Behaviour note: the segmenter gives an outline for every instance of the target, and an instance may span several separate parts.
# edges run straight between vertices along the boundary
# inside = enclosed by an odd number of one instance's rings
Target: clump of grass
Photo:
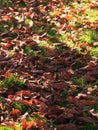
[[[0,130],[12,130],[14,129],[7,126],[0,126]]]
[[[85,123],[87,124],[82,124],[84,125],[80,126],[79,130],[97,130],[98,128],[98,127],[93,125],[94,124],[89,123]]]
[[[86,82],[83,78],[72,77],[71,80],[74,84],[79,85],[82,87],[85,86]]]
[[[23,88],[27,86],[26,85],[24,81],[24,80],[18,78],[17,74],[12,74],[10,75],[8,76],[10,77],[7,77],[1,81],[1,86],[3,86],[7,88],[10,88],[15,86]]]
[[[75,69],[73,70],[78,69],[82,67],[82,62],[80,61],[75,62],[72,66],[72,69]]]
[[[98,20],[97,14],[98,16],[98,10],[96,9],[89,9],[85,11],[87,12],[86,13],[89,17],[89,21],[92,22],[96,22],[94,21]]]
[[[32,47],[28,46],[27,45],[24,49],[24,53],[29,54],[31,54],[33,50],[32,51]]]
[[[46,122],[46,119],[42,117],[39,115],[33,115],[29,117],[25,120],[29,121],[33,121],[32,120],[34,121],[39,120]]]
[[[7,126],[0,126],[0,130],[13,130],[15,129],[11,128]],[[22,130],[20,124],[18,123],[16,124],[15,122],[15,125],[16,129],[15,130]]]
[[[65,89],[60,93],[62,94],[60,94],[62,98],[65,98],[68,92],[67,89]]]
[[[4,5],[9,6],[11,4],[11,0],[0,0],[0,8],[4,6]]]
[[[27,110],[29,108],[25,105],[17,102],[12,102],[11,106],[15,109],[19,109],[23,115]]]
[[[0,103],[3,103],[5,101],[4,97],[0,97]]]
[[[15,123],[16,129],[17,130],[22,130],[21,126],[22,125],[18,122]]]
[[[31,46],[26,46],[24,49],[24,53],[25,53],[31,56],[31,57],[35,57],[38,56],[43,53],[43,52],[39,46],[29,47]]]
[[[97,37],[97,32],[98,31],[89,29],[85,29],[79,33],[79,42],[81,43],[86,42],[91,44],[92,43],[96,41]]]
[[[98,58],[98,47],[94,48],[92,48],[89,53],[90,55],[91,56],[95,58]]]

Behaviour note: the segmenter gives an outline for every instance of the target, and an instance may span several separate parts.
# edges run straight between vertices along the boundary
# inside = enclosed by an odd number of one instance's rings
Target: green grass
[[[82,127],[78,129],[80,130],[97,130],[98,128],[98,126],[94,126],[93,124],[87,123],[85,124],[82,126],[80,126]]]
[[[1,8],[6,5],[7,6],[11,5],[11,0],[0,0],[0,8]]]
[[[67,89],[64,89],[60,94],[61,97],[64,98],[65,98],[68,92]]]
[[[0,126],[0,130],[15,130],[11,128],[6,126]]]
[[[18,74],[12,74],[8,77],[7,77],[0,81],[0,87],[4,87],[8,88],[15,87],[25,88],[26,86],[25,82],[24,81],[24,80],[18,78],[17,75]]]
[[[82,61],[78,61],[76,62],[72,65],[72,69],[75,69],[73,70],[78,69],[82,67]]]
[[[5,99],[4,97],[0,97],[0,103],[2,103],[6,100]]]
[[[87,9],[86,12],[87,16],[89,16],[89,21],[92,22],[96,22],[94,21],[98,20],[98,10],[96,9]]]
[[[15,129],[11,128],[7,126],[0,126],[0,130],[13,130]],[[15,130],[22,130],[20,125],[21,124],[16,122],[15,125],[16,129]]]
[[[82,87],[86,85],[86,81],[82,78],[72,77],[71,80],[74,84],[82,86]]]
[[[98,32],[95,30],[87,29],[85,29],[81,31],[78,36],[79,38],[79,43],[87,42],[88,43],[92,43],[96,41],[98,36]]]
[[[12,102],[14,103],[11,103],[12,108],[17,109],[19,109],[23,115],[27,110],[29,108],[25,105],[17,102]]]
[[[35,45],[37,46],[32,47],[34,46],[30,47],[32,46],[25,46],[24,50],[24,54],[25,53],[31,56],[32,57],[40,56],[43,55],[45,50],[42,50],[42,49],[40,45]]]
[[[90,56],[95,57],[93,58],[98,58],[98,47],[94,48],[90,48],[92,49],[89,51]]]
[[[32,30],[34,30],[34,31],[39,33],[43,33],[45,30],[40,27],[37,26],[35,22],[33,26],[32,25]]]

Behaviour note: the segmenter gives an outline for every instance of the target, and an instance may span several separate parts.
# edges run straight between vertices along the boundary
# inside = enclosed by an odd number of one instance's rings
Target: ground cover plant
[[[98,130],[98,2],[95,0],[50,0],[43,1],[45,0],[16,0],[18,1],[10,0],[0,0],[0,68],[0,130],[68,130]]]

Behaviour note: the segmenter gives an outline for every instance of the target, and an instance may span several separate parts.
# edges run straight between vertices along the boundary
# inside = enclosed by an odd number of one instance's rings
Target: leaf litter
[[[6,5],[6,2],[2,3],[2,7],[0,11],[1,18],[0,19],[0,62],[0,125],[0,129],[6,126],[8,128],[12,128],[13,130],[17,130],[17,122],[19,125],[19,129],[24,130],[28,130],[32,129],[39,130],[58,130],[63,129],[67,130],[74,129],[72,130],[83,129],[97,129],[98,125],[98,97],[97,99],[98,93],[98,78],[98,58],[96,53],[95,55],[96,57],[91,57],[91,53],[89,51],[96,47],[93,43],[98,41],[97,37],[92,36],[92,40],[88,36],[84,39],[80,37],[84,30],[86,34],[85,29],[89,29],[97,31],[98,27],[97,20],[93,21],[95,22],[90,21],[90,16],[87,17],[86,10],[98,8],[97,1],[89,1],[81,2],[77,1],[69,2],[51,0],[46,2],[38,0],[26,1],[14,1],[12,0]],[[10,6],[10,2],[12,3]]]

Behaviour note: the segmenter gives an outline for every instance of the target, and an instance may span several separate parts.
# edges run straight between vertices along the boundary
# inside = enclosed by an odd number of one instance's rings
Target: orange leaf
[[[14,95],[8,95],[9,100],[10,99],[13,99]]]
[[[97,97],[98,96],[98,92],[96,92]]]
[[[67,101],[72,102],[77,102],[77,98],[71,97],[73,96],[68,96],[67,99]]]
[[[19,91],[15,94],[18,96],[28,96],[28,98],[31,94],[30,91],[26,90],[22,90],[20,91]]]
[[[73,16],[69,15],[67,15],[66,14],[65,19],[69,20],[73,20]]]
[[[30,121],[28,122],[27,122],[26,126],[26,130],[30,130],[32,127],[36,127],[36,123],[34,121]]]
[[[22,121],[21,128],[22,126],[22,130],[25,130],[26,128],[26,119],[24,118],[22,118],[21,123]]]
[[[86,99],[82,100],[79,102],[83,104],[81,105],[97,105],[97,102],[94,100],[84,100]]]
[[[20,114],[21,113],[19,109],[15,109],[11,111],[10,114],[10,115],[15,116],[17,116],[17,118]]]
[[[36,106],[37,105],[41,102],[37,99],[32,99],[32,104],[33,102]]]
[[[12,48],[12,44],[11,43],[7,43],[7,44],[2,46],[3,49],[6,50],[10,48],[11,46]]]
[[[22,126],[21,124],[22,130],[30,130],[31,128],[36,126],[36,123],[33,121],[26,122],[26,119],[24,117],[22,120]]]
[[[80,45],[82,47],[87,47],[88,45],[89,44],[85,42]]]
[[[11,76],[13,74],[9,72],[6,72],[4,75],[5,78],[7,78]]]
[[[6,15],[2,17],[2,20],[7,21],[9,21],[11,19],[9,15]]]
[[[19,102],[25,105],[30,106],[32,104],[28,101],[26,100],[23,100],[19,101]]]

